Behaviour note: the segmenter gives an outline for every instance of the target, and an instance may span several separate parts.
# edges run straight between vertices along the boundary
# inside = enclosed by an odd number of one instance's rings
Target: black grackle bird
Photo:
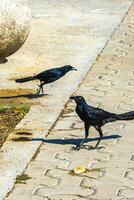
[[[78,70],[73,67],[69,65],[65,65],[65,66],[57,68],[49,69],[38,74],[37,75],[24,78],[16,79],[15,81],[18,83],[22,83],[34,80],[36,80],[36,79],[40,81],[39,90],[38,88],[37,93],[40,93],[41,90],[43,94],[44,93],[43,89],[43,85],[53,82],[57,80],[63,76],[68,72],[72,70]]]
[[[81,143],[76,146],[76,150],[78,150],[80,149],[82,144],[86,141],[86,137],[87,138],[89,134],[89,130],[90,126],[93,126],[99,133],[100,137],[96,145],[95,144],[95,148],[97,148],[100,142],[103,135],[103,133],[101,127],[105,124],[109,122],[111,122],[119,120],[133,120],[134,118],[134,111],[132,111],[125,113],[121,114],[117,114],[111,113],[99,108],[93,107],[87,104],[85,100],[82,96],[72,96],[69,98],[75,100],[76,104],[76,112],[80,118],[84,123],[85,127],[85,137],[81,142]]]

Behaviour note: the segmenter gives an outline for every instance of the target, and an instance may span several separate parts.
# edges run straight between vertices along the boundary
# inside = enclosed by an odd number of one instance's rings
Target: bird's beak
[[[77,69],[73,67],[72,70],[78,71],[77,70]]]
[[[75,96],[70,96],[69,98],[73,100],[75,100]]]

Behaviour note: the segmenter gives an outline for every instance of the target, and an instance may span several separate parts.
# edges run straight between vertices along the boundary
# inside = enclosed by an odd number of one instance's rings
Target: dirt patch
[[[18,184],[26,184],[26,181],[32,178],[30,177],[26,174],[23,173],[23,174],[17,176],[16,181],[15,183]]]
[[[16,138],[11,139],[16,142],[20,142],[31,141],[33,139],[26,137],[20,137]]]
[[[14,134],[19,135],[28,135],[26,136],[31,135],[33,134],[30,132],[28,132],[24,131],[26,132],[22,131],[21,132],[17,132]]]
[[[0,105],[0,148],[8,136],[13,130],[15,127],[25,115],[29,110],[30,108],[30,106],[25,105],[15,106],[11,106],[5,105],[7,106]]]

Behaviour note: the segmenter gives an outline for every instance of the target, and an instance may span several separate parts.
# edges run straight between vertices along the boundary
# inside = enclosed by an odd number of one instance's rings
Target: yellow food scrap
[[[78,166],[74,168],[74,173],[76,174],[80,174],[85,172],[86,170],[87,169],[83,166]]]

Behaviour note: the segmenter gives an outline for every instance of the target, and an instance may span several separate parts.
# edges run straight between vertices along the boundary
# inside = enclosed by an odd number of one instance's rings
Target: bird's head
[[[66,65],[64,66],[63,67],[66,72],[73,70],[77,71],[78,70],[70,65]]]
[[[86,102],[84,98],[85,97],[79,96],[72,96],[69,98],[73,100],[77,103],[85,103]]]

